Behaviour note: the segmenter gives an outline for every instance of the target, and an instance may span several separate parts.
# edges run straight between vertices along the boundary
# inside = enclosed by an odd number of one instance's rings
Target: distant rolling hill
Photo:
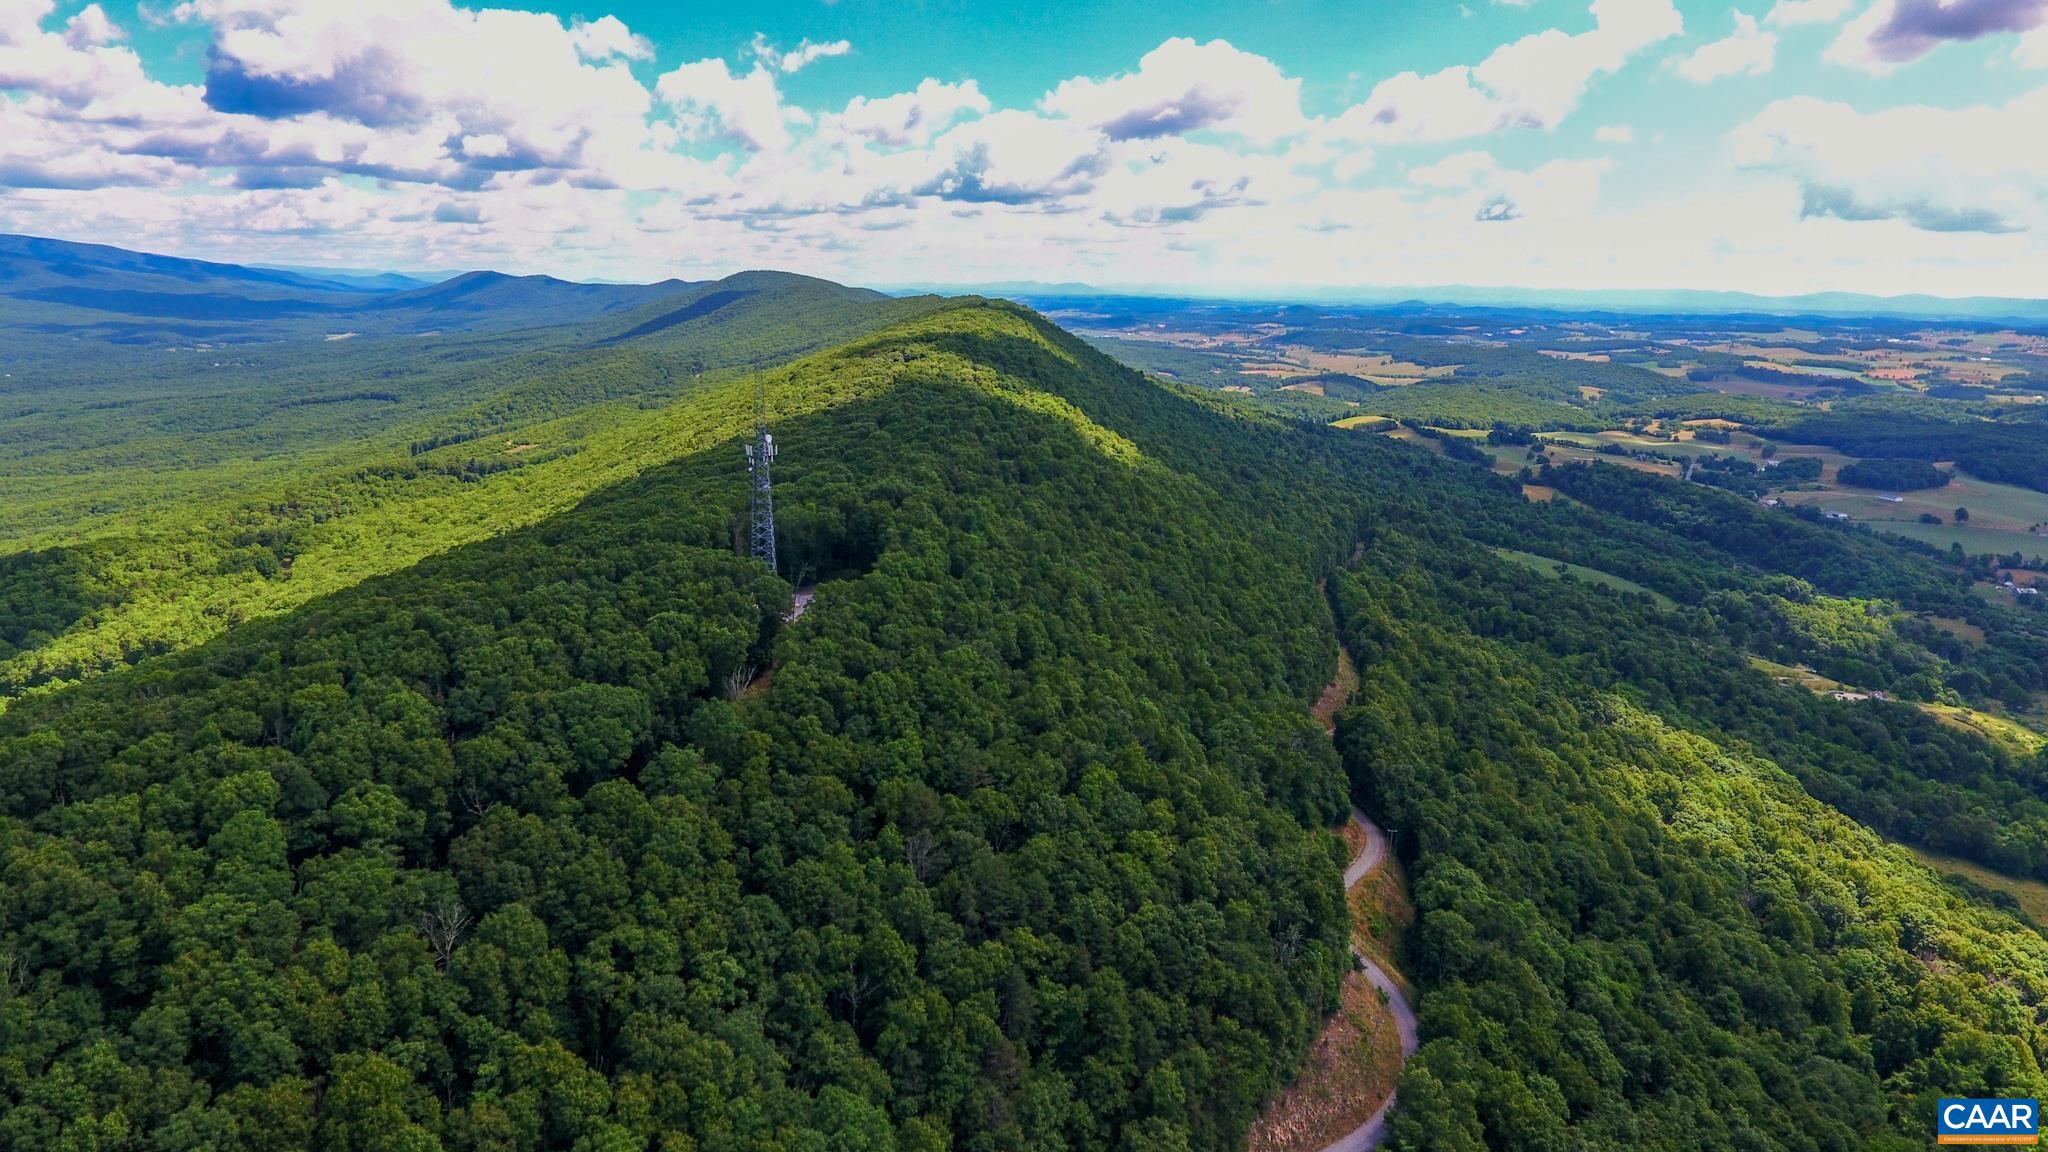
[[[384,270],[340,269],[306,266],[254,265],[258,269],[285,272],[356,291],[402,291],[430,286],[451,278],[445,273],[408,273]]]
[[[506,330],[576,323],[677,296],[695,286],[679,279],[644,285],[590,284],[478,270],[425,286],[404,277],[341,279],[297,271],[249,267],[135,252],[109,246],[0,234],[0,297],[10,301],[1,329],[34,336],[73,335],[143,345],[199,341],[226,342],[334,335]]]
[[[674,279],[646,285],[576,283],[546,276],[515,276],[486,270],[462,274],[437,284],[382,296],[365,314],[398,318],[405,322],[457,324],[468,317],[506,327],[522,324],[558,324],[614,313],[695,288],[697,284]]]
[[[746,271],[709,283],[683,286],[683,290],[652,301],[642,301],[607,315],[607,321],[616,328],[603,342],[616,343],[650,337],[687,326],[725,328],[754,317],[761,307],[821,309],[829,311],[884,305],[895,299],[882,293],[789,273],[770,271]],[[812,347],[822,347],[832,342],[824,332]]]
[[[202,261],[133,251],[110,246],[0,233],[0,294],[25,299],[51,299],[86,293],[131,293],[147,296],[233,296],[240,299],[300,301],[346,307],[348,296],[362,293],[337,280],[323,279],[299,272]]]
[[[2048,300],[2004,297],[1946,297],[1918,294],[1883,296],[1840,291],[1774,296],[1740,292],[1667,289],[1561,290],[1457,285],[1339,288],[1266,289],[1235,296],[1182,296],[1160,286],[1094,286],[1070,284],[956,284],[928,290],[1002,295],[1048,311],[1072,310],[1117,313],[1132,308],[1149,311],[1165,305],[1183,308],[1288,304],[1303,309],[1302,301],[1313,301],[1313,311],[1350,310],[1391,313],[1500,311],[1568,315],[1680,315],[1793,319],[1808,317],[1967,321],[1973,323],[2035,325],[2048,321]]]

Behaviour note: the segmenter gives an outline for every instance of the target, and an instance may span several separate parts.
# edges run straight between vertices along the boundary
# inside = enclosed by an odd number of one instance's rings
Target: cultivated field
[[[1457,370],[1455,365],[1426,366],[1401,361],[1391,356],[1376,354],[1318,352],[1300,346],[1283,346],[1289,359],[1305,364],[1319,372],[1337,372],[1361,377],[1380,384],[1397,385],[1452,375]]]

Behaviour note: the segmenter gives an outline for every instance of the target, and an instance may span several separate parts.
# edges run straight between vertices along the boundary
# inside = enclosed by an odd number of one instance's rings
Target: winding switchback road
[[[1353,942],[1352,954],[1370,983],[1383,994],[1396,1024],[1403,1063],[1419,1046],[1417,1018],[1403,991],[1377,962],[1360,951]],[[1344,881],[1347,893],[1372,873],[1387,857],[1388,843],[1385,833],[1354,805],[1349,817],[1364,835],[1365,845],[1345,870]],[[1348,653],[1340,645],[1338,671],[1311,711],[1334,739],[1336,729],[1335,714],[1354,691],[1358,678]],[[1365,1122],[1326,1147],[1324,1152],[1367,1152],[1383,1143],[1396,1098],[1392,1093]]]
[[[1395,1021],[1404,1063],[1418,1048],[1418,1025],[1413,1009],[1402,990],[1376,962],[1358,950],[1354,943],[1352,952],[1369,982],[1382,992]],[[1352,807],[1351,820],[1364,834],[1365,846],[1344,872],[1347,891],[1368,876],[1384,859],[1388,851],[1385,834],[1358,808]],[[1377,1147],[1385,1138],[1389,1119],[1397,1097],[1392,1093],[1364,1123],[1328,1146],[1324,1152],[1366,1152]]]

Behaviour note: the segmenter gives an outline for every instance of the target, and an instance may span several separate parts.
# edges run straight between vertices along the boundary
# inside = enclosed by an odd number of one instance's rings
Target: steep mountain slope
[[[1924,1147],[1937,1097],[1958,1094],[2036,1095],[2044,1089],[2042,1006],[2048,995],[2048,940],[1947,890],[1898,850],[1805,795],[1794,779],[1736,739],[1682,730],[1631,695],[1587,684],[1549,642],[1529,640],[1523,621],[1581,607],[1613,615],[1619,597],[1565,581],[1518,589],[1511,564],[1392,529],[1337,584],[1347,640],[1361,657],[1364,681],[1356,707],[1340,715],[1340,749],[1370,808],[1399,830],[1421,918],[1411,969],[1423,981],[1422,1048],[1402,1081],[1395,1143],[1408,1148],[1554,1147],[1907,1149]],[[1445,609],[1467,581],[1495,590],[1495,609],[1480,619]]]
[[[13,959],[0,994],[0,1148],[131,1140],[145,1147],[1230,1148],[1315,1029],[1343,964],[1337,763],[1305,708],[1335,660],[1317,577],[1327,574],[1365,685],[1338,734],[1357,797],[1391,832],[1422,914],[1402,969],[1418,977],[1424,1044],[1401,1087],[1400,1147],[1905,1148],[1923,1143],[1930,1094],[2039,1094],[2048,949],[2037,930],[1967,899],[1802,791],[1736,721],[1657,688],[1656,662],[1582,640],[1573,621],[1686,630],[1684,650],[1743,680],[1754,709],[1818,701],[1746,667],[1723,620],[1785,578],[1722,549],[1622,514],[1525,502],[1516,483],[1380,438],[1268,421],[1145,381],[1019,309],[970,300],[768,374],[780,442],[783,556],[820,585],[809,612],[784,624],[789,586],[729,550],[744,489],[730,435],[746,423],[749,382],[715,382],[635,426],[648,443],[704,450],[604,489],[567,512],[80,686],[24,700],[0,720],[0,951]],[[1601,585],[1532,577],[1494,556],[1501,536],[1594,562],[1594,547],[1644,555],[1637,577],[1686,597],[1678,609]],[[1908,778],[1935,771],[1904,748],[1924,735],[1902,714],[1867,712],[1853,726],[1902,736],[1857,747]]]

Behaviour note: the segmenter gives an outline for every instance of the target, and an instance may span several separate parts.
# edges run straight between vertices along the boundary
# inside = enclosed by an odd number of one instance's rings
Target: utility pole
[[[756,425],[754,441],[745,447],[745,455],[752,480],[750,554],[763,562],[774,572],[777,568],[776,537],[773,506],[771,467],[777,453],[773,439],[766,426],[765,375],[757,376],[756,399]]]

